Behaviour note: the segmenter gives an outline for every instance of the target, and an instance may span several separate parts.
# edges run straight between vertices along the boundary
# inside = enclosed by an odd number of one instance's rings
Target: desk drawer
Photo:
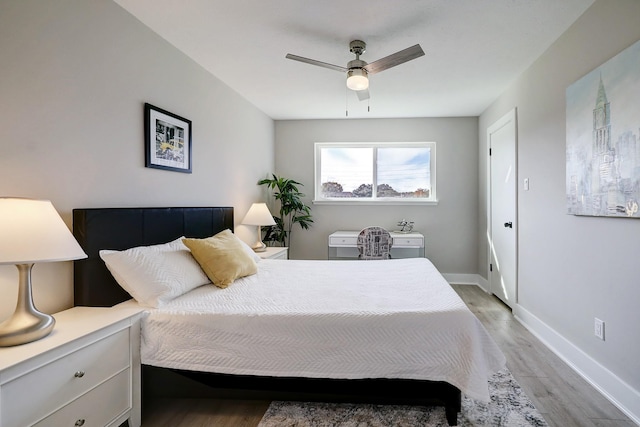
[[[357,236],[349,237],[351,236],[330,236],[329,241],[329,247],[353,247],[357,246]]]
[[[129,330],[125,329],[93,343],[13,380],[2,386],[2,405],[0,425],[4,427],[21,427],[29,425],[67,404],[130,365]]]
[[[422,248],[424,245],[423,238],[419,237],[409,236],[407,237],[393,237],[393,242],[392,247],[403,248]]]
[[[127,369],[59,410],[35,425],[34,427],[68,426],[97,427],[103,427],[130,408],[130,392],[129,381],[130,371]]]

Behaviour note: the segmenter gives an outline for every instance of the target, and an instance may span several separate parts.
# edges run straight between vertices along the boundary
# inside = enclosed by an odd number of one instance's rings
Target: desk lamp
[[[0,346],[11,346],[23,344],[43,338],[53,330],[55,320],[52,316],[39,312],[34,306],[32,296],[31,271],[35,262],[53,262],[87,258],[85,254],[55,209],[50,201],[2,197],[0,201],[0,265],[15,264],[19,272],[19,282],[18,297],[15,311],[11,317],[0,324]]]
[[[258,225],[258,238],[256,243],[252,247],[255,252],[262,252],[266,251],[266,246],[262,241],[261,226],[274,225],[276,224],[268,208],[265,203],[253,203],[249,210],[242,221],[242,224],[249,225]]]

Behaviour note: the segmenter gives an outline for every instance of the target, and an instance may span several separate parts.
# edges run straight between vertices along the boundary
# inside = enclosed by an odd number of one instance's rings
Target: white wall
[[[274,169],[273,147],[274,125],[272,120],[150,30],[114,2],[105,0],[11,0],[0,2],[0,167],[0,195],[50,199],[70,228],[72,208],[143,206],[234,206],[237,225],[251,203],[265,199],[266,192],[255,183]],[[144,167],[143,105],[145,101],[191,120],[193,124],[193,174],[183,174]],[[35,304],[43,311],[54,312],[72,306],[72,263],[36,264],[33,271]],[[17,292],[17,270],[12,266],[0,266],[0,321],[14,310]],[[239,225],[236,232],[247,241],[254,241],[255,231]]]
[[[477,118],[418,118],[411,119],[316,120],[276,121],[276,138],[275,149],[277,174],[294,179],[304,184],[303,190],[307,195],[306,202],[311,206],[315,222],[310,230],[295,229],[292,235],[291,258],[308,259],[327,259],[327,236],[337,230],[358,230],[367,225],[378,225],[394,229],[398,221],[404,219],[415,221],[415,230],[425,234],[426,254],[442,272],[456,274],[477,274],[477,195],[478,149]],[[407,141],[435,141],[437,156],[437,191],[439,202],[437,206],[356,206],[312,205],[314,178],[314,142],[368,142]]]
[[[555,345],[575,366],[594,377],[600,374],[612,384],[607,391],[640,419],[640,274],[640,219],[580,217],[565,214],[565,91],[568,86],[636,41],[640,38],[640,0],[599,0],[489,108],[480,117],[480,195],[478,236],[481,249],[478,259],[481,274],[486,277],[487,244],[483,238],[486,234],[486,128],[515,106],[518,110],[519,226],[519,269],[518,312],[527,318],[530,326],[537,323],[539,333],[548,333],[547,340],[557,340]],[[606,321],[606,342],[594,337],[594,316]],[[522,191],[523,178],[530,178],[530,191]],[[635,105],[640,129],[640,102]]]

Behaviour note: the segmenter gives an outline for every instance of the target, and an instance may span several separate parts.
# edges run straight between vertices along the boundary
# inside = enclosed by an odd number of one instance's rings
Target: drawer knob
[[[77,378],[82,378],[85,374],[85,372],[83,371],[77,371],[76,373],[75,371],[74,377]],[[84,420],[80,420],[83,421],[84,423]],[[82,425],[81,423],[80,425]]]
[[[75,422],[75,426],[78,427],[83,426],[85,423],[85,419],[80,419]]]

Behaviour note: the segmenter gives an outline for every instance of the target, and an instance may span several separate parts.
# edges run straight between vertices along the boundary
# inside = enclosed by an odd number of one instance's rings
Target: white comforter
[[[258,274],[238,280],[225,290],[207,284],[174,300],[161,309],[149,309],[143,321],[141,355],[143,364],[161,367],[221,373],[269,376],[294,376],[324,378],[393,378],[444,381],[456,386],[469,397],[488,401],[487,377],[505,365],[504,356],[480,323],[428,259],[399,259],[380,261],[303,261],[264,260],[258,263]]]

